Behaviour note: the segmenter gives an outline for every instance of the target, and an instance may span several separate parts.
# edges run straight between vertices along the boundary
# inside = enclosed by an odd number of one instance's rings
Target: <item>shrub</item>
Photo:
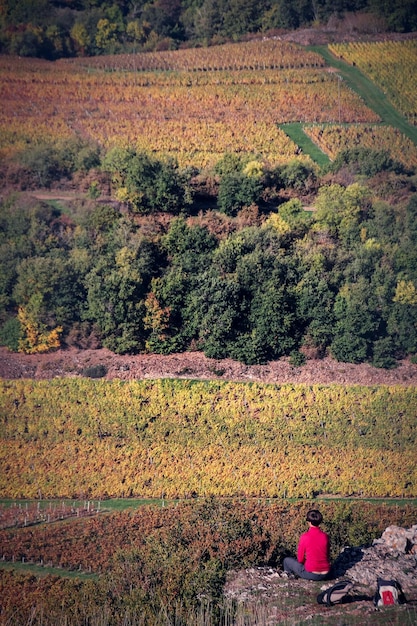
[[[99,364],[90,366],[84,368],[81,372],[82,375],[89,378],[101,378],[105,376],[106,376],[107,372],[108,371],[106,366],[102,364]]]
[[[253,177],[249,177],[242,173],[235,173],[224,176],[220,182],[218,196],[218,206],[220,211],[230,216],[236,216],[239,210],[246,206],[259,203],[262,191],[262,184],[259,178]]]
[[[346,168],[354,173],[369,176],[373,176],[380,172],[384,172],[391,171],[397,174],[406,173],[406,168],[400,163],[394,160],[390,155],[388,150],[375,150],[371,148],[359,147],[358,148],[346,149],[339,152],[332,165],[332,170],[337,173],[341,168]]]
[[[290,364],[294,367],[299,367],[305,364],[306,362],[306,356],[301,352],[297,350],[293,350],[290,354],[290,358],[289,360]]]
[[[21,325],[19,320],[15,316],[6,321],[0,330],[0,344],[6,347],[12,351],[17,352],[19,348],[19,342],[21,338]]]
[[[397,366],[397,362],[395,356],[395,348],[394,343],[390,337],[385,337],[374,342],[373,347],[373,356],[372,365],[378,368],[388,369],[392,369]]]

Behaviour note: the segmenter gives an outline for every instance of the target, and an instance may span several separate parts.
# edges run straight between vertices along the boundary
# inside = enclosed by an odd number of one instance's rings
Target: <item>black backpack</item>
[[[349,580],[343,580],[336,583],[327,589],[318,594],[317,599],[318,604],[324,604],[328,606],[332,606],[332,605],[345,602],[347,599],[354,586],[353,582]]]
[[[374,605],[377,607],[406,603],[406,598],[399,582],[395,580],[385,580],[381,578],[377,578],[377,590],[374,597]]]

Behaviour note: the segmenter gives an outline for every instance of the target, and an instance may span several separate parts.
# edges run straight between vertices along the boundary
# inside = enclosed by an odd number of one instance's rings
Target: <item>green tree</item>
[[[324,355],[326,349],[330,344],[334,335],[334,326],[335,322],[334,307],[335,295],[331,289],[325,272],[313,268],[304,274],[298,283],[295,290],[297,301],[297,316],[300,324],[304,328],[303,333],[303,339],[306,346],[316,348],[320,355]]]
[[[77,20],[71,29],[70,36],[76,51],[80,56],[87,54],[92,49],[93,41],[93,36],[89,31],[86,25],[78,21]]]
[[[167,254],[170,260],[171,264],[182,269],[186,272],[196,274],[203,270],[210,264],[212,254],[217,245],[217,239],[205,227],[197,226],[188,226],[186,222],[183,218],[176,218],[171,223],[167,234],[162,238],[161,243],[162,248]]]
[[[47,58],[51,59],[55,59],[66,54],[66,44],[65,33],[55,24],[54,24],[47,27],[45,31],[45,51]]]
[[[279,214],[292,230],[296,229],[300,231],[300,235],[312,221],[312,217],[311,213],[305,210],[301,202],[297,197],[288,201],[279,206]]]
[[[232,323],[228,337],[224,341],[229,355],[246,363],[261,363],[286,354],[297,345],[300,336],[297,325],[292,272],[287,263],[286,252],[283,246],[284,241],[273,228],[266,226],[262,228],[247,228],[230,236],[219,245],[214,254],[212,271],[235,286],[233,305],[226,310]],[[217,307],[221,296],[218,290]]]
[[[281,28],[294,30],[299,27],[300,23],[298,14],[293,4],[290,4],[284,0],[278,0],[275,2],[271,3],[271,8],[264,13],[262,19],[262,29],[266,31],[267,30]]]
[[[327,227],[330,231],[331,235],[340,239],[347,244],[351,245],[360,241],[361,225],[366,218],[369,207],[369,191],[364,187],[356,183],[345,188],[340,185],[334,184],[320,188],[316,202],[316,211],[315,218],[318,225]]]
[[[30,300],[39,295],[43,306],[37,309],[38,318],[49,327],[60,326],[67,330],[74,321],[79,321],[85,297],[85,293],[81,279],[68,256],[62,251],[55,250],[46,256],[32,256],[21,261],[17,269],[17,278],[13,293],[14,300],[18,306],[25,307]]]
[[[106,18],[103,18],[98,21],[97,25],[97,29],[95,37],[95,43],[96,47],[101,53],[105,53],[110,54],[114,53],[116,45],[118,41],[118,25]]]
[[[113,179],[118,188],[118,197],[129,205],[132,211],[140,213],[150,213],[158,211],[177,213],[187,208],[192,202],[190,187],[186,176],[180,171],[176,162],[172,159],[161,161],[145,152],[137,152],[132,149],[115,148],[108,153],[103,160],[102,167],[113,175]]]
[[[191,296],[187,312],[187,318],[192,320],[194,327],[198,329],[198,342],[207,357],[212,358],[227,358],[230,354],[230,348],[238,336],[240,327],[245,316],[245,312],[242,308],[241,294],[239,285],[233,277],[219,277],[212,269],[202,275],[198,285]]]
[[[314,168],[302,162],[297,159],[293,159],[281,167],[280,177],[282,185],[296,190],[300,192],[307,192],[314,188],[316,183],[316,174]]]
[[[84,220],[85,227],[86,227],[90,237],[91,246],[93,247],[105,245],[109,245],[109,242],[113,242],[113,235],[118,226],[120,221],[122,220],[120,212],[110,205],[96,205],[93,209],[86,217]]]
[[[261,13],[258,4],[253,3],[252,0],[231,0],[226,3],[223,15],[222,34],[226,35],[227,37],[234,38],[249,32],[256,32],[259,28],[259,18]]]
[[[334,337],[330,347],[333,356],[340,361],[356,363],[372,360],[373,343],[382,337],[383,326],[378,306],[371,288],[369,282],[361,277],[356,284],[345,284],[336,297],[334,311],[336,320]]]
[[[395,253],[395,264],[397,271],[411,280],[417,281],[417,195],[415,192],[411,197],[406,207],[405,218],[400,212],[399,217],[403,226],[402,234],[398,248]]]
[[[257,349],[253,350],[253,362],[261,363],[287,355],[297,347],[300,338],[300,334],[297,322],[295,303],[291,288],[282,281],[281,273],[276,272],[270,279],[262,283],[252,299],[249,317],[252,330],[250,335]]]
[[[217,240],[206,228],[198,226],[188,226],[184,218],[177,218],[172,221],[167,233],[161,240],[161,249],[167,256],[167,267],[158,279],[153,280],[151,293],[148,297],[148,313],[146,323],[151,332],[151,336],[148,340],[148,345],[151,341],[155,351],[165,353],[186,349],[191,341],[198,336],[199,328],[199,322],[190,303],[204,273],[211,265],[211,259],[217,245]],[[158,325],[162,319],[164,323],[163,333],[158,331]]]
[[[101,334],[103,345],[116,353],[135,353],[141,351],[145,347],[146,332],[144,327],[145,305],[145,299],[155,267],[155,247],[143,239],[132,240],[127,246],[119,248],[112,253],[104,254],[98,257],[96,264],[86,277],[85,281],[87,292],[87,310],[84,316],[86,320],[96,325]]]
[[[183,351],[189,348],[190,342],[198,336],[199,324],[193,313],[189,316],[189,303],[193,295],[196,279],[180,267],[173,265],[167,269],[163,275],[153,280],[151,286],[151,290],[147,298],[147,305],[150,300],[153,310],[148,306],[145,328],[151,331],[147,341],[147,346],[155,352],[165,354]]]
[[[63,165],[60,161],[58,151],[54,145],[47,143],[43,143],[25,149],[19,156],[20,164],[32,174],[34,179],[34,184],[41,187],[49,187],[53,181],[60,179],[65,173],[63,170]]]
[[[409,354],[417,353],[417,291],[412,281],[408,281],[400,280],[397,284],[396,290],[390,310],[387,325],[389,335],[392,340],[398,357],[402,358]]]
[[[18,352],[21,340],[22,340],[22,329],[21,324],[17,316],[6,319],[4,324],[0,326],[0,345],[5,346],[11,351]]]
[[[353,173],[370,177],[375,175],[380,172],[392,171],[398,174],[407,172],[405,166],[391,157],[388,150],[377,150],[370,148],[360,147],[345,149],[338,153],[332,164],[332,171],[337,172],[343,168],[347,169]]]
[[[219,210],[229,216],[236,216],[239,210],[246,206],[253,204],[257,204],[260,200],[263,187],[260,178],[246,176],[244,173],[237,173],[233,174],[222,176],[219,186],[218,197],[218,206]]]
[[[206,42],[210,42],[216,34],[217,35],[222,34],[223,22],[223,17],[226,6],[225,0],[204,0],[203,4],[196,11],[194,21],[194,33],[197,38]]]
[[[17,279],[17,268],[20,261],[31,254],[33,249],[29,236],[31,221],[29,212],[18,205],[16,198],[10,197],[0,201],[0,264],[1,268],[0,277],[0,319],[2,323],[9,317],[9,311],[14,311],[14,301],[12,297],[12,291]]]

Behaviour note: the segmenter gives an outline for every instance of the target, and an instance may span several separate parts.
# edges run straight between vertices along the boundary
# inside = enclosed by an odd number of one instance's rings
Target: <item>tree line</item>
[[[307,356],[333,355],[337,360],[356,363],[370,362],[379,367],[394,367],[398,359],[417,353],[417,199],[414,174],[392,160],[387,153],[361,148],[341,152],[326,172],[296,160],[269,170],[253,159],[226,154],[205,178],[191,168],[181,169],[175,161],[128,149],[114,148],[103,156],[91,146],[81,145],[72,151],[66,146],[37,146],[26,153],[20,169],[25,186],[35,185],[40,175],[45,184],[64,174],[73,178],[84,168],[90,199],[60,208],[50,202],[29,202],[17,193],[1,200],[0,231],[1,278],[0,287],[0,342],[10,349],[33,353],[69,346],[92,348],[103,346],[117,353],[154,352],[164,354],[194,349],[216,359],[230,357],[249,364],[264,363],[287,355],[299,366]],[[100,186],[107,185],[120,203],[100,199]],[[309,211],[304,208],[307,196],[313,204]]]
[[[339,18],[348,13],[360,12],[371,17],[360,18],[360,28],[409,32],[417,28],[417,11],[416,0],[340,0],[316,0],[312,2],[305,0],[261,0],[255,4],[249,0],[111,0],[104,2],[94,0],[2,0],[0,7],[0,53],[52,59],[66,57],[177,48],[184,45],[204,45],[238,39],[248,34],[268,33],[274,30],[292,30],[297,28],[326,23],[332,18]]]

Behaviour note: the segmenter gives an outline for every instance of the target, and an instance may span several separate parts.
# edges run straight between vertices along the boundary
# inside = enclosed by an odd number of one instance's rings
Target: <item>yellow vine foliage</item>
[[[417,148],[413,142],[397,129],[384,125],[355,124],[344,126],[336,124],[325,125],[321,124],[307,125],[303,127],[304,132],[332,159],[342,150],[358,146],[381,150],[387,150],[393,158],[407,166],[417,166]]]
[[[152,337],[157,337],[158,340],[164,340],[165,336],[164,331],[169,327],[170,307],[161,307],[156,296],[152,291],[147,296],[145,303],[146,313],[144,317],[144,327],[152,331]],[[146,342],[146,347],[150,349],[149,341]]]
[[[37,497],[40,491],[44,497],[106,497],[182,498],[197,495],[288,498],[310,497],[325,494],[371,497],[417,496],[417,470],[415,462],[417,390],[412,387],[392,387],[276,385],[214,381],[174,380],[113,381],[72,378],[48,381],[13,380],[0,382],[0,489],[4,497]]]
[[[329,45],[329,49],[336,55],[357,66],[375,82],[388,96],[396,108],[403,113],[411,124],[417,125],[417,43],[415,39],[401,41],[355,42]]]

